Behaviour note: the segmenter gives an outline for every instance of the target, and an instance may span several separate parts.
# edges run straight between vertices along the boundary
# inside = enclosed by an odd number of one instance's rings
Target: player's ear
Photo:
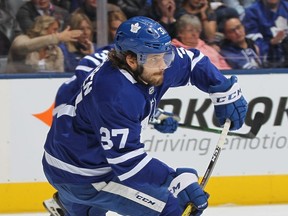
[[[128,54],[126,57],[126,62],[130,67],[132,70],[136,70],[138,65],[137,60],[134,56]]]

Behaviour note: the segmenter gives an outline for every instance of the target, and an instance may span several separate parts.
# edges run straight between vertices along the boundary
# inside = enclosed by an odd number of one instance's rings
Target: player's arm
[[[180,77],[174,80],[174,85],[180,85],[186,82],[194,85],[201,90],[209,94],[211,98],[215,108],[215,113],[218,120],[222,126],[227,118],[231,120],[231,125],[230,130],[235,130],[239,129],[243,125],[247,111],[247,103],[242,94],[242,91],[238,82],[237,77],[233,76],[229,79],[226,78],[210,61],[207,57],[203,55],[200,51],[196,50],[187,50],[181,49],[182,55],[182,59],[179,56],[174,59],[177,61],[185,62],[183,64],[179,64],[180,70],[182,74],[179,75],[186,78],[186,80]]]

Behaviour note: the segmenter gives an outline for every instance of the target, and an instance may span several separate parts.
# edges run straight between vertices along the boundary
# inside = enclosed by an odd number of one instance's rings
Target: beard
[[[134,78],[140,83],[144,84],[145,85],[158,86],[162,84],[164,80],[164,70],[159,70],[154,72],[148,71],[142,66],[144,65],[138,65],[137,69],[133,71],[131,70]]]
[[[141,80],[149,85],[156,86],[158,86],[162,84],[164,80],[164,71],[158,71],[160,72],[149,73],[151,74],[142,73],[139,77]]]

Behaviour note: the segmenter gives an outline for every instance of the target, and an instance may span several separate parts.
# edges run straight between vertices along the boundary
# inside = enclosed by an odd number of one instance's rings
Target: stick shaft
[[[221,150],[225,142],[226,137],[227,137],[231,122],[228,118],[225,123],[222,131],[215,149],[209,164],[203,177],[201,181],[200,186],[204,189],[212,173],[215,166],[216,162],[219,157]],[[189,202],[183,213],[182,212],[182,216],[190,216],[190,215],[193,210],[193,204]]]
[[[228,118],[225,123],[222,131],[215,149],[209,164],[204,175],[200,184],[200,186],[204,189],[208,181],[208,180],[212,173],[215,166],[216,162],[219,157],[221,150],[225,142],[225,140],[228,134],[231,123],[231,122]]]

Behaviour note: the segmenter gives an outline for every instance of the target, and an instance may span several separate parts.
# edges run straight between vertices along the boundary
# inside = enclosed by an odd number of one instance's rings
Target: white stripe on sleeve
[[[147,156],[140,161],[134,168],[127,172],[117,177],[121,180],[119,181],[123,181],[131,177],[136,174],[144,168],[150,161],[151,159],[152,161],[152,157],[151,157],[147,155]]]
[[[131,152],[125,154],[119,157],[115,158],[107,158],[107,161],[111,164],[116,164],[124,162],[132,158],[140,155],[145,153],[144,149],[142,148],[135,150]]]
[[[75,107],[71,105],[65,105],[65,106],[58,110],[57,117],[58,118],[62,116],[63,115],[67,115],[73,117],[76,115],[75,111]]]
[[[80,65],[78,65],[75,70],[79,70],[85,72],[90,72],[93,68],[94,70],[94,68],[86,66]]]

